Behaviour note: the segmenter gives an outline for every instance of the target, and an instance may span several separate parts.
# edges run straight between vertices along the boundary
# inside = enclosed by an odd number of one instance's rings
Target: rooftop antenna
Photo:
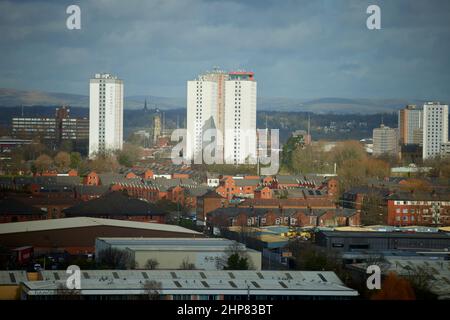
[[[23,119],[24,116],[24,107],[22,103],[21,108],[21,115]]]

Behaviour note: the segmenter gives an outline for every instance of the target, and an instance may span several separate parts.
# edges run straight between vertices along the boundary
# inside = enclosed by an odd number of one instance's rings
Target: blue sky
[[[125,95],[148,95],[174,97],[185,97],[186,81],[217,65],[226,70],[243,69],[254,71],[258,84],[258,95],[268,97],[314,98],[327,97],[366,98],[410,98],[450,101],[450,0],[413,1],[405,0],[374,1],[358,0],[253,1],[185,0],[134,1],[94,0],[90,1],[0,1],[0,87],[31,90],[88,94],[88,78],[96,72],[112,72],[125,80]],[[66,7],[72,3],[81,6],[81,30],[67,30],[66,25]],[[381,30],[372,31],[366,28],[367,6],[374,3],[381,7]]]

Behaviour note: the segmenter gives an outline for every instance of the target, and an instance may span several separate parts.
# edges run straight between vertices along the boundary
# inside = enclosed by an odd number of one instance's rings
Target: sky
[[[94,73],[110,72],[124,80],[126,96],[145,95],[168,97],[185,97],[187,81],[216,66],[224,70],[241,70],[253,71],[258,82],[258,96],[269,97],[304,98],[340,97],[345,98],[401,98],[450,101],[450,0],[411,1],[407,0],[304,0],[248,1],[204,0],[167,0],[129,1],[115,0],[69,1],[42,1],[36,0],[0,1],[0,87],[88,95],[88,80]],[[80,5],[81,13],[81,30],[69,30],[66,26],[67,15],[66,8],[72,4]],[[377,4],[381,10],[381,30],[369,30],[366,26],[367,6]]]

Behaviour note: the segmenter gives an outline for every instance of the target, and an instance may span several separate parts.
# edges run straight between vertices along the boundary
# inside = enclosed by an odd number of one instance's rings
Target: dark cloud
[[[220,66],[225,69],[250,69],[256,72],[260,96],[309,98],[333,96],[342,97],[416,98],[450,100],[450,63],[448,56],[450,41],[450,0],[413,1],[406,0],[374,1],[363,0],[253,1],[225,1],[163,0],[141,1],[98,0],[90,1],[0,1],[0,87],[81,93],[87,94],[87,82],[92,73],[106,71],[115,73],[125,80],[126,95],[143,94],[180,97],[185,95],[185,81],[214,66]],[[366,27],[366,9],[369,4],[379,4],[382,11],[382,31],[369,31]],[[66,6],[79,3],[82,11],[82,29],[78,31],[66,30]]]

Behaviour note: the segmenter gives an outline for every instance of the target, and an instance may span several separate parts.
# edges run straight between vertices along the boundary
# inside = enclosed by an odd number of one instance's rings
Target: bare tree
[[[154,280],[148,280],[144,283],[143,287],[145,292],[149,299],[150,300],[159,300],[160,298],[160,293],[162,289],[162,285],[161,282],[158,282]]]
[[[385,259],[384,255],[380,253],[381,254],[370,254],[366,260],[365,262],[366,266],[367,267],[372,265],[376,265],[379,266],[382,272],[387,271],[389,268],[389,262]]]
[[[34,162],[34,164],[38,172],[42,172],[48,170],[53,163],[53,162],[52,158],[45,154],[41,154]]]
[[[75,289],[71,289],[67,288],[65,283],[61,282],[57,284],[57,288],[56,291],[58,299],[65,300],[81,300],[81,290]]]
[[[421,300],[428,299],[435,299],[436,295],[432,291],[433,288],[436,281],[435,277],[433,276],[434,272],[432,271],[430,267],[424,265],[422,266],[409,266],[407,265],[403,267],[406,273],[404,276],[411,284],[415,292],[416,298]]]
[[[190,262],[188,257],[185,257],[180,265],[180,269],[183,270],[192,270],[196,269],[196,268],[195,264]]]
[[[369,192],[364,198],[362,202],[361,215],[361,223],[365,225],[370,225],[385,224],[387,220],[387,207],[383,197],[380,193],[375,191],[373,192]]]
[[[135,268],[136,264],[130,252],[128,251],[115,248],[109,248],[107,249],[101,250],[98,254],[97,260],[100,265],[107,268],[118,269],[131,269]]]
[[[145,264],[145,269],[152,270],[156,269],[159,264],[159,262],[155,259],[150,258],[150,259],[147,260]]]
[[[57,154],[54,158],[54,162],[58,169],[65,169],[69,168],[71,160],[70,158],[70,154],[66,152],[62,151],[61,151],[57,153]]]

